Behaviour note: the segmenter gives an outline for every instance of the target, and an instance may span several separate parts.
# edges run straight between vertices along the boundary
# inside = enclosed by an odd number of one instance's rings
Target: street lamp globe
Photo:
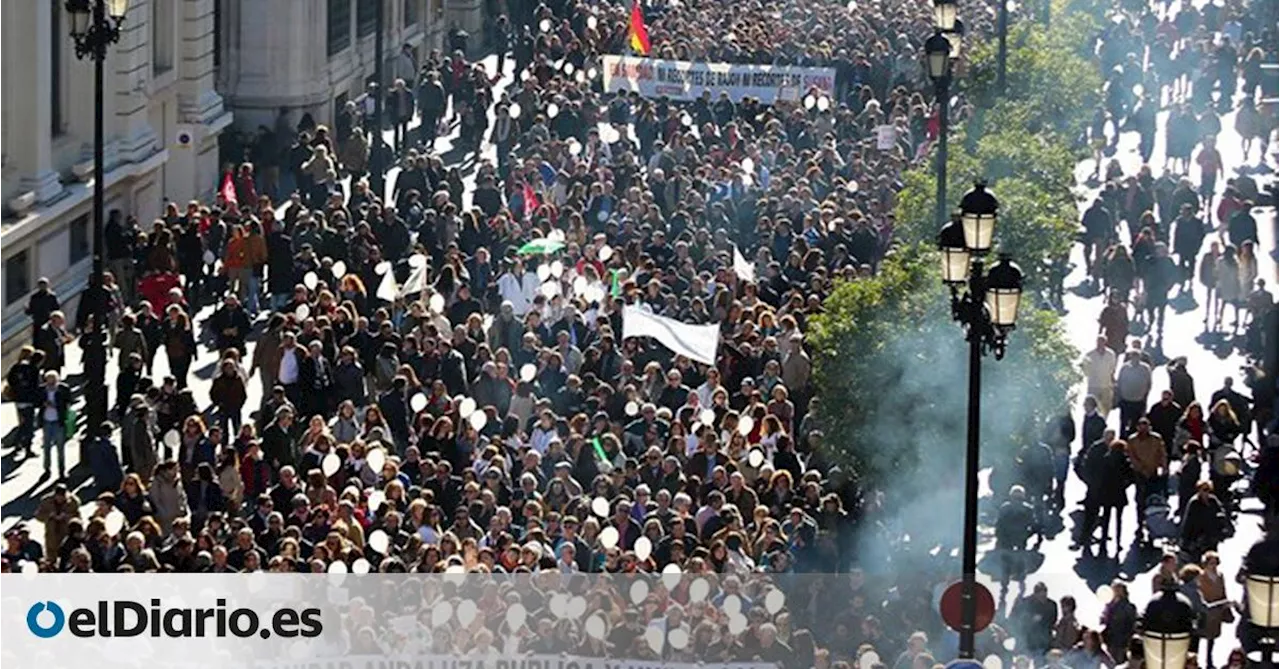
[[[936,32],[925,43],[926,62],[927,72],[930,78],[937,82],[941,81],[950,76],[950,41],[942,33]]]
[[[70,25],[70,33],[75,38],[79,38],[83,36],[87,33],[91,20],[91,11],[90,0],[66,0],[65,9],[71,18]]]
[[[985,300],[987,309],[994,326],[1002,330],[1010,330],[1015,326],[1023,283],[1023,274],[1019,267],[1011,261],[1010,256],[1002,254],[999,260],[988,272],[986,281],[987,285]]]
[[[1250,622],[1257,627],[1274,631],[1280,624],[1280,556],[1277,552],[1277,540],[1274,532],[1268,532],[1265,536],[1253,545],[1245,557],[1244,564],[1246,575],[1245,586],[1247,597]]]
[[[1189,599],[1178,591],[1176,585],[1170,584],[1152,598],[1144,611],[1142,636],[1145,665],[1151,669],[1184,669],[1196,618],[1196,612]]]
[[[956,0],[934,0],[933,6],[934,10],[934,27],[938,30],[944,32],[949,32],[953,30],[957,21],[957,5]]]
[[[973,189],[964,195],[960,203],[963,226],[967,246],[973,254],[983,254],[990,250],[993,243],[994,231],[997,220],[998,201],[986,188],[985,182],[977,182]]]
[[[118,21],[122,20],[126,15],[129,3],[129,0],[100,0],[106,3],[106,14],[112,19]]]
[[[956,218],[942,227],[938,237],[939,249],[941,253],[942,267],[942,279],[945,284],[952,285],[962,285],[967,281],[970,262],[970,253],[965,244],[964,234],[961,223]]]

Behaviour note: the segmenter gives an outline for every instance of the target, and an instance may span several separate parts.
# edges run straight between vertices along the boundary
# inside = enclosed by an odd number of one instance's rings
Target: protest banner
[[[324,659],[258,661],[251,665],[251,669],[775,669],[775,665],[768,663],[699,663],[666,661],[590,658],[565,655],[512,655],[497,654],[490,656],[477,655],[464,657],[443,655],[383,656],[363,655]]]
[[[653,337],[673,352],[697,362],[714,365],[719,339],[719,326],[714,324],[708,325],[693,325],[683,323],[675,319],[659,316],[632,305],[625,305],[623,313],[623,338],[644,336]]]
[[[772,104],[779,99],[796,100],[816,89],[819,96],[833,97],[835,90],[835,72],[833,68],[721,63],[707,63],[607,55],[603,57],[605,90],[609,92],[634,91],[646,97],[665,96],[674,100],[695,100],[708,91],[716,100],[723,91],[736,103],[746,97],[753,97],[765,104]]]

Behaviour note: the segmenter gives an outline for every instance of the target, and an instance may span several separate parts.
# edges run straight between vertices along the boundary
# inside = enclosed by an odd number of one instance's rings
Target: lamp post
[[[939,235],[943,281],[951,290],[952,318],[963,327],[969,347],[969,369],[962,568],[963,572],[962,628],[960,633],[959,658],[974,659],[977,606],[976,579],[979,483],[981,363],[984,354],[993,353],[997,360],[1003,358],[1008,335],[1015,327],[1023,280],[1022,271],[1005,255],[993,266],[984,272],[983,256],[992,248],[998,207],[997,199],[980,182],[961,200],[959,216],[941,228]]]
[[[1248,621],[1258,632],[1259,645],[1265,665],[1275,666],[1274,657],[1280,625],[1280,557],[1275,531],[1269,528],[1264,537],[1254,544],[1246,555],[1243,566],[1248,616]]]
[[[371,141],[373,161],[372,187],[379,201],[385,200],[385,151],[383,136],[385,90],[384,71],[384,56],[385,0],[376,0],[375,24],[375,74],[376,84],[374,106],[374,135]]]
[[[949,107],[951,70],[951,42],[939,28],[925,43],[927,73],[934,82],[938,108],[939,130],[936,158],[937,214],[938,224],[942,226],[947,221],[946,186],[947,156],[948,152]],[[954,19],[950,25],[954,26]]]
[[[1000,4],[997,23],[998,35],[998,55],[997,90],[1000,94],[1004,93],[1006,87],[1007,53],[1008,11],[1008,0],[999,0]]]
[[[1153,669],[1181,669],[1185,667],[1196,619],[1196,612],[1189,599],[1178,591],[1177,583],[1167,582],[1165,586],[1148,604],[1144,611],[1142,635],[1144,666]]]
[[[94,151],[92,272],[88,287],[81,299],[88,300],[90,319],[86,321],[87,332],[81,333],[86,379],[86,413],[88,430],[95,432],[107,417],[106,358],[106,296],[104,286],[105,245],[104,241],[105,209],[104,108],[104,64],[108,46],[119,41],[129,0],[67,0],[65,6],[71,20],[70,33],[75,45],[76,56],[80,59],[91,58],[94,64]]]

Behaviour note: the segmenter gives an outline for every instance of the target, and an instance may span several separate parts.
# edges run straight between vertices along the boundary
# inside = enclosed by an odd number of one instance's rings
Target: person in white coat
[[[522,318],[528,312],[537,296],[540,282],[535,271],[526,270],[524,259],[517,259],[499,278],[497,284],[502,300],[511,303],[515,315]]]
[[[1096,348],[1084,354],[1083,367],[1087,384],[1087,394],[1096,398],[1098,403],[1098,410],[1102,416],[1106,416],[1114,406],[1114,394],[1117,369],[1117,355],[1108,345],[1108,339],[1104,336],[1098,336]]]

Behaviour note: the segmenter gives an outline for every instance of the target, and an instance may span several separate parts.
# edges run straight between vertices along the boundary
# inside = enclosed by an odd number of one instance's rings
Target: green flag
[[[596,455],[602,463],[611,464],[606,453],[601,444],[599,437],[593,437],[591,443]]]

